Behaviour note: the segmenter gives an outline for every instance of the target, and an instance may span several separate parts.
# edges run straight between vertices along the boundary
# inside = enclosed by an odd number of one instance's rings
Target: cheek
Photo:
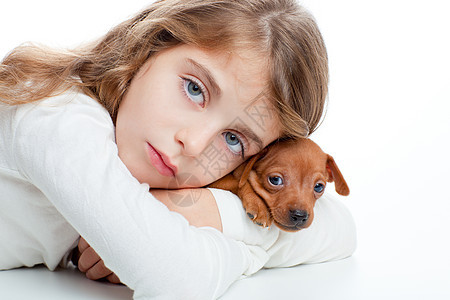
[[[148,88],[143,87],[140,91],[139,89],[140,85],[135,85],[120,105],[119,108],[116,125],[119,129],[125,132],[125,135],[141,132],[145,132],[163,129],[170,123],[171,117],[173,115],[175,106],[170,100],[173,99],[171,93],[162,94],[158,89],[154,91]]]
[[[134,103],[128,101],[132,99],[127,99],[127,101],[122,103],[119,109],[116,121],[116,127],[115,131],[116,135],[116,142],[119,147],[119,149],[129,143],[129,141],[135,138],[139,131],[139,128],[143,126],[139,112],[133,104]]]
[[[201,183],[200,187],[209,184],[223,177],[232,171],[242,163],[242,159],[232,155],[213,143],[208,147],[198,156],[194,159],[192,168],[187,168],[190,170],[189,174],[194,174],[193,177],[195,177],[196,181]]]
[[[217,175],[215,180],[219,179],[233,171],[241,164],[242,164],[242,160],[239,158],[237,161],[236,158],[233,158],[233,160],[223,161],[223,163],[221,166],[220,171],[217,172]]]

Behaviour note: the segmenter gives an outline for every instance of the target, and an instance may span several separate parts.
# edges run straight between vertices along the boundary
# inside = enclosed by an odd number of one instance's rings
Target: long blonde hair
[[[133,77],[142,65],[155,53],[181,43],[189,44],[212,50],[234,49],[244,47],[266,56],[269,64],[269,81],[267,85],[267,93],[274,105],[284,129],[284,136],[293,138],[304,137],[313,132],[319,124],[324,110],[328,89],[328,62],[326,50],[321,34],[313,17],[293,0],[164,0],[156,2],[135,16],[115,27],[96,43],[70,51],[62,51],[29,44],[17,47],[0,63],[0,102],[12,105],[27,103],[58,94],[74,86],[79,87],[81,91],[100,102],[109,112],[114,121],[120,103]]]

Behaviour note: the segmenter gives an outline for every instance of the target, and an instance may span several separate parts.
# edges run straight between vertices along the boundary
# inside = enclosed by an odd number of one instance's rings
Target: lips
[[[174,177],[177,172],[177,168],[173,165],[170,163],[170,159],[163,153],[154,148],[151,144],[147,143],[147,149],[151,163],[161,175],[170,177]]]

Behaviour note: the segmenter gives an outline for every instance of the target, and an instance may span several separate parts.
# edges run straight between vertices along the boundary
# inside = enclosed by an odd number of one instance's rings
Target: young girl
[[[267,230],[255,225],[247,218],[237,197],[226,191],[207,189],[155,190],[201,187],[223,176],[276,139],[305,137],[315,130],[321,118],[327,91],[327,56],[321,36],[312,17],[292,0],[238,0],[234,1],[168,0],[156,2],[135,17],[117,26],[95,44],[68,52],[64,52],[27,45],[16,48],[4,59],[0,67],[0,257],[0,270],[44,263],[51,270],[64,263],[82,235],[121,281],[135,291],[134,298],[189,299],[210,299],[219,297],[230,284],[244,274],[249,275],[264,267],[284,266],[342,258],[353,253],[355,233],[351,216],[339,202],[327,198],[317,205],[316,219],[310,229],[289,235],[274,228]],[[189,204],[177,200],[193,192]]]

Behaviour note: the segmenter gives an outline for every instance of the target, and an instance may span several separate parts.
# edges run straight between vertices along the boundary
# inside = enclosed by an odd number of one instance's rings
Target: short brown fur
[[[239,196],[248,215],[257,224],[263,226],[270,226],[274,223],[281,229],[287,231],[297,231],[310,226],[314,217],[314,207],[316,200],[322,196],[323,191],[318,192],[314,189],[321,190],[320,183],[325,190],[326,182],[335,182],[335,189],[338,194],[346,196],[350,193],[348,186],[333,158],[321,150],[319,146],[309,139],[300,139],[280,141],[269,146],[260,153],[254,156],[241,165],[233,172],[221,179],[209,185],[209,187],[218,188],[229,190]],[[272,185],[268,178],[281,178],[283,185]]]

